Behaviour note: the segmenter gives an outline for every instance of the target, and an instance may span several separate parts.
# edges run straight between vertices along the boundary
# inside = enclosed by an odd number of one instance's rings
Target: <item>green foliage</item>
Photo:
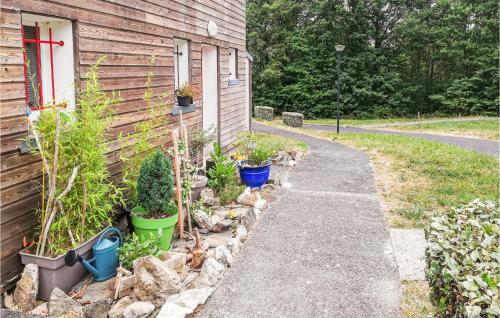
[[[432,289],[431,298],[442,317],[500,317],[500,308],[498,302],[498,296],[500,280],[500,226],[500,208],[493,203],[484,203],[477,199],[466,205],[453,209],[444,215],[435,218],[426,233],[427,238],[430,244],[426,251],[428,267],[426,271],[426,275]]]
[[[157,218],[168,210],[170,202],[174,195],[174,181],[172,173],[172,167],[171,160],[158,149],[153,155],[145,159],[140,169],[137,187],[138,195],[138,204],[147,211],[151,218]]]
[[[161,235],[156,236],[150,233],[151,237],[147,239],[140,239],[134,232],[123,244],[118,250],[119,259],[122,267],[131,270],[133,269],[133,262],[137,259],[146,256],[151,255],[157,257],[161,255],[162,251],[158,247],[160,244],[161,239]]]
[[[56,108],[46,108],[41,114],[35,128],[39,135],[42,149],[40,154],[46,158],[51,172],[54,164],[57,165],[57,183],[56,196],[62,193],[68,183],[74,167],[79,167],[78,172],[71,189],[61,200],[64,210],[57,213],[50,227],[49,236],[48,255],[52,256],[59,255],[67,250],[92,237],[107,226],[111,225],[110,214],[119,197],[119,189],[109,183],[110,176],[106,164],[106,155],[108,148],[106,141],[106,133],[111,121],[110,107],[120,101],[116,96],[109,96],[103,92],[100,86],[98,76],[99,59],[97,63],[93,65],[88,73],[82,90],[78,92],[77,110],[70,113],[61,110],[61,129],[57,162],[54,163],[54,149],[56,125]],[[47,191],[43,191],[43,201],[46,203]],[[43,219],[44,212],[39,211]],[[72,244],[71,236],[76,242]]]
[[[234,176],[236,171],[236,168],[233,161],[223,154],[220,144],[214,142],[213,146],[214,148],[210,155],[212,160],[215,164],[208,172],[208,187],[219,193],[221,192]]]
[[[244,154],[248,161],[248,164],[255,166],[259,166],[264,162],[268,160],[273,152],[268,145],[264,143],[258,142],[256,135],[252,132],[248,132],[241,135],[238,144],[238,148],[240,153]]]
[[[432,114],[498,114],[498,62],[498,2],[491,0],[482,1],[462,0],[428,1],[377,0],[357,1],[327,0],[295,1],[291,0],[248,0],[247,5],[247,46],[254,57],[253,76],[254,105],[271,106],[277,114],[287,111],[297,111],[309,118],[322,117],[334,117],[336,112],[337,57],[334,44],[343,44],[347,46],[341,57],[341,116],[364,118],[377,118],[407,116],[416,116],[417,112]]]
[[[162,130],[158,129],[168,123],[168,104],[167,100],[168,94],[165,93],[155,97],[153,90],[152,84],[154,76],[153,69],[157,62],[155,56],[152,56],[149,65],[148,77],[146,84],[146,90],[144,94],[143,99],[146,105],[146,109],[142,114],[148,117],[134,125],[134,133],[125,136],[119,135],[119,140],[121,145],[120,156],[122,163],[122,181],[128,191],[128,201],[131,206],[137,204],[137,182],[139,175],[139,170],[144,159],[151,155],[160,147],[166,143],[166,133]],[[143,110],[137,109],[137,113]]]
[[[244,191],[245,187],[239,183],[239,178],[235,175],[233,175],[233,178],[228,182],[220,193],[220,202],[223,206],[235,201],[242,192]]]
[[[215,138],[216,128],[212,125],[211,127],[205,130],[201,129],[197,129],[192,132],[190,136],[189,149],[190,157],[198,160],[201,156],[206,145],[212,142]]]
[[[193,86],[186,82],[179,88],[176,91],[177,96],[181,96],[185,97],[190,96],[190,97],[194,96],[195,91]]]

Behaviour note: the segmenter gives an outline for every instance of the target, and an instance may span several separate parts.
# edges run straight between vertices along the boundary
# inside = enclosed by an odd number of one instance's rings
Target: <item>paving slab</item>
[[[425,255],[426,241],[424,231],[420,229],[391,229],[390,232],[391,239],[401,280],[425,280],[425,266],[426,268]]]
[[[255,129],[294,137],[309,144],[310,153],[294,168],[278,169],[284,186],[278,191],[277,199],[261,217],[257,224],[250,233],[238,257],[222,279],[220,285],[196,317],[238,318],[243,317],[377,317],[383,318],[399,317],[400,293],[400,282],[389,233],[385,225],[369,159],[364,153],[339,144],[278,129],[253,124]]]

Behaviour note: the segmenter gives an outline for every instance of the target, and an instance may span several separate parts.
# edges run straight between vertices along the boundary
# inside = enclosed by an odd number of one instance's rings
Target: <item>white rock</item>
[[[239,225],[238,226],[236,232],[236,238],[241,242],[245,242],[247,238],[248,234],[248,232],[245,226],[241,224]]]
[[[127,306],[131,304],[133,302],[131,298],[128,296],[126,296],[122,298],[111,307],[108,313],[108,317],[111,318],[119,318],[123,317],[123,312]]]
[[[228,243],[228,245],[227,245],[232,254],[232,255],[236,255],[239,253],[241,245],[241,241],[237,238],[232,238]]]
[[[135,275],[134,284],[134,295],[139,300],[146,301],[150,301],[154,304],[159,305],[163,304],[165,299],[170,295],[178,293],[181,288],[180,278],[176,272],[168,267],[169,266],[154,256],[145,256],[134,261],[134,271]]]
[[[267,201],[263,199],[261,199],[257,200],[254,204],[254,208],[258,209],[262,211],[266,208],[267,204]]]
[[[224,234],[220,233],[222,234],[215,234],[207,236],[204,239],[204,246],[205,244],[207,248],[215,248],[218,246],[222,245],[227,246],[228,242],[230,242],[230,241],[232,237],[229,235]]]
[[[29,312],[30,314],[37,315],[47,316],[48,314],[48,303],[46,302],[44,302],[42,303],[34,308],[34,309]]]
[[[154,311],[155,307],[152,303],[143,301],[138,301],[140,302],[135,302],[127,306],[123,312],[123,318],[143,318],[147,317],[150,313]]]
[[[233,257],[231,253],[226,247],[222,246],[218,246],[215,250],[215,259],[220,263],[227,266],[231,266],[231,265],[233,261]]]
[[[63,291],[56,287],[52,292],[48,304],[48,314],[51,316],[59,316],[64,314],[73,317],[80,317],[83,313],[82,306],[77,302],[64,293]]]
[[[214,259],[212,258],[207,258],[204,263],[199,277],[198,278],[198,282],[197,287],[210,287],[214,286],[222,275],[224,271],[225,267]]]
[[[14,305],[23,312],[27,312],[31,310],[35,307],[36,303],[36,298],[38,293],[39,281],[39,270],[37,264],[27,264],[24,268],[21,278],[16,284],[16,288],[13,297]]]
[[[83,307],[83,318],[107,318],[107,314],[111,304],[111,299],[107,299],[89,304]]]
[[[204,304],[214,289],[210,288],[199,288],[197,289],[193,289],[187,290],[179,294],[173,295],[167,298],[166,303],[162,307],[157,317],[158,318],[183,318],[187,315],[192,313],[198,305]]]
[[[261,212],[256,210],[255,208],[250,208],[248,209],[247,209],[246,213],[241,215],[240,219],[240,223],[242,224],[249,230],[252,228],[255,223],[257,219],[256,220],[257,213],[255,212]]]
[[[255,202],[261,198],[261,197],[260,193],[256,191],[252,191],[248,186],[243,193],[238,196],[237,201],[238,203],[249,206],[253,206]]]
[[[216,198],[215,195],[212,189],[207,188],[207,189],[202,190],[200,196],[200,201],[204,204],[208,206],[219,206],[220,204],[220,200],[217,196]]]
[[[15,309],[15,307],[13,299],[13,295],[11,293],[10,295],[5,292],[4,295],[4,304],[6,308],[11,309]]]

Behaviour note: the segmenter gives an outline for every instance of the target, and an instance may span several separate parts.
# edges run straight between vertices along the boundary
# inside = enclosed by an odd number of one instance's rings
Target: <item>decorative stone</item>
[[[267,201],[263,199],[261,199],[257,200],[254,204],[254,208],[258,209],[262,211],[267,207]]]
[[[237,201],[238,203],[249,206],[253,206],[256,201],[261,198],[260,194],[256,191],[252,191],[248,186],[243,193],[238,196]]]
[[[226,219],[219,222],[214,225],[213,232],[218,233],[220,233],[227,230],[228,229],[233,225],[233,221],[230,219]]]
[[[233,238],[229,235],[225,234],[214,234],[204,238],[204,245],[208,248],[215,248],[221,245],[226,246],[227,246],[228,242]]]
[[[215,195],[212,189],[207,188],[207,189],[202,190],[200,196],[200,201],[204,204],[208,206],[219,206],[220,204],[220,200],[217,196],[216,198]]]
[[[179,294],[173,295],[167,298],[166,303],[162,307],[157,317],[158,318],[183,318],[187,315],[191,314],[198,306],[204,304],[213,291],[213,288],[198,288],[184,291]]]
[[[237,239],[241,242],[245,242],[247,238],[248,234],[248,232],[245,226],[240,224],[237,228],[236,231],[236,239]]]
[[[181,285],[179,277],[175,271],[171,269],[164,263],[154,256],[145,256],[134,261],[134,271],[135,275],[134,282],[134,293],[136,298],[143,301],[150,301],[156,305],[161,305],[167,297],[180,291]]]
[[[210,287],[214,286],[222,275],[225,267],[214,259],[212,258],[207,258],[204,263],[199,277],[198,278],[198,282],[197,287]]]
[[[294,112],[283,112],[282,115],[283,124],[293,127],[302,127],[303,125],[304,115],[300,113]]]
[[[102,282],[93,282],[86,287],[85,292],[81,299],[85,302],[91,302],[89,303],[99,302],[108,299],[112,299],[114,295],[113,290],[109,288],[109,281],[104,281]]]
[[[227,248],[223,246],[220,246],[215,249],[215,259],[220,263],[226,266],[230,267],[234,259],[231,253]]]
[[[241,241],[239,239],[235,238],[233,238],[227,245],[232,254],[232,255],[236,255],[239,253],[241,245]]]
[[[131,304],[126,307],[123,312],[123,318],[143,318],[147,317],[150,313],[154,311],[155,307],[151,302],[142,301],[138,301]]]
[[[247,209],[246,213],[240,217],[240,223],[244,225],[246,228],[248,230],[252,228],[256,221],[256,213],[255,208],[249,208],[251,209]]]
[[[254,117],[270,121],[272,121],[274,116],[274,110],[272,107],[260,106],[255,106],[254,109]]]
[[[89,304],[83,307],[83,317],[86,318],[107,318],[107,314],[111,304],[111,299],[106,299],[93,303]]]
[[[37,306],[32,310],[29,313],[33,315],[37,315],[46,316],[48,315],[48,304],[47,302],[43,302]]]
[[[281,184],[281,180],[279,174],[280,173],[275,172],[273,173],[271,173],[269,178],[266,183],[268,184],[272,184],[276,186],[280,186]]]
[[[39,281],[39,270],[37,264],[27,264],[24,269],[20,280],[16,284],[16,288],[13,297],[14,305],[20,310],[24,312],[28,312],[34,308],[36,304],[36,298],[38,293]]]
[[[170,268],[178,273],[176,274],[184,276],[187,270],[186,267],[186,263],[187,255],[184,253],[179,253],[170,252],[162,254],[159,258]]]
[[[83,313],[82,306],[77,302],[71,298],[63,291],[56,287],[52,292],[48,304],[48,314],[51,316],[60,316],[64,314],[66,318],[67,317],[81,317]]]
[[[132,304],[132,300],[129,296],[125,296],[113,305],[111,307],[108,313],[108,317],[111,318],[119,318],[123,317],[123,312],[128,305]]]
[[[276,186],[273,184],[265,184],[261,187],[261,191],[264,192],[274,192],[276,190]]]
[[[193,219],[195,223],[197,226],[208,230],[209,231],[213,231],[214,225],[214,224],[212,220],[205,211],[201,210],[196,210],[193,215]]]
[[[11,293],[10,295],[6,293],[5,292],[3,300],[5,307],[12,310],[15,307],[13,299],[13,295]]]

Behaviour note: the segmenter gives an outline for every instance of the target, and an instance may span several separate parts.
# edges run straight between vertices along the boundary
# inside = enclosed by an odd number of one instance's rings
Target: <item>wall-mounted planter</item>
[[[172,115],[178,115],[181,110],[183,114],[191,112],[193,112],[196,110],[196,106],[195,104],[191,104],[188,106],[180,106],[176,104],[173,108],[171,112]]]
[[[62,255],[56,258],[37,256],[30,253],[26,249],[19,252],[22,264],[28,264],[32,263],[38,265],[39,269],[39,288],[38,297],[45,300],[48,300],[53,289],[56,287],[66,292],[70,290],[73,286],[83,279],[89,272],[79,263],[72,266],[65,265],[65,255]],[[96,242],[98,238],[106,229],[76,248],[76,252],[83,258],[89,260],[92,256],[92,247]]]
[[[259,188],[263,186],[269,178],[271,163],[271,161],[266,161],[264,165],[260,166],[252,166],[248,165],[247,159],[242,161],[238,161],[237,165],[239,169],[241,179],[245,185],[251,188]]]
[[[177,101],[177,104],[180,106],[188,106],[192,104],[193,104],[193,100],[192,96],[178,96],[176,97]]]

